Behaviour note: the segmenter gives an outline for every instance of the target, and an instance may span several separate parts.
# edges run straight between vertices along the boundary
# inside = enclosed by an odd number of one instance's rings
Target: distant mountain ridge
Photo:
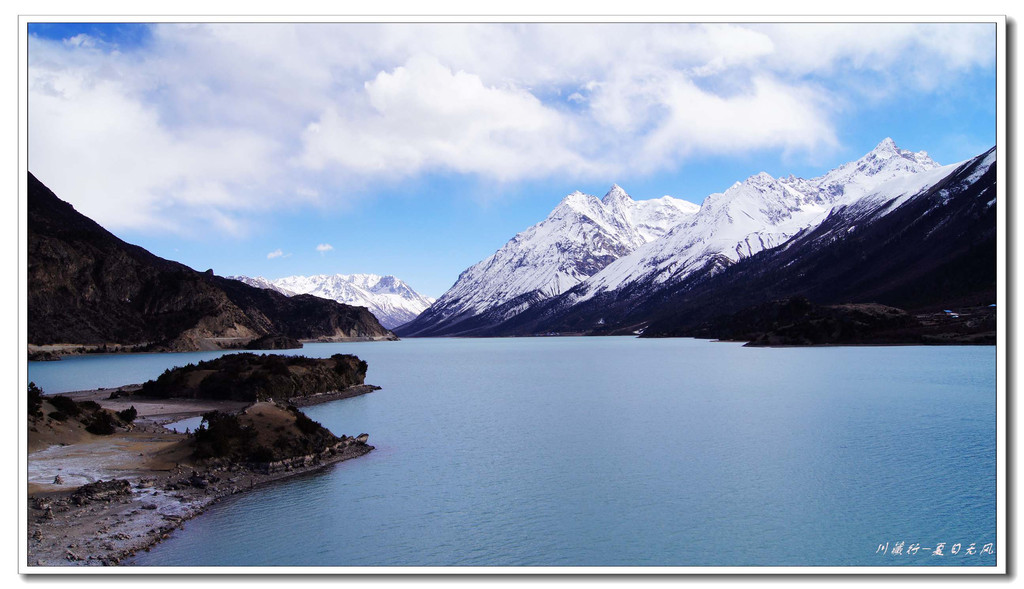
[[[463,272],[454,286],[412,322],[401,328],[410,335],[459,335],[507,320],[538,302],[560,295],[594,275],[616,260],[663,236],[673,227],[693,216],[699,210],[696,204],[666,196],[653,200],[635,201],[619,185],[614,185],[602,199],[576,191],[567,195],[543,221],[518,234],[493,255]]]
[[[729,313],[769,300],[799,295],[825,305],[852,302],[875,302],[919,312],[968,307],[987,307],[997,300],[996,187],[995,147],[971,160],[935,171],[942,177],[921,187],[875,194],[834,210],[820,223],[795,237],[784,245],[737,263],[730,271],[701,280],[684,281],[647,299],[646,335],[688,335],[713,316]]]
[[[311,296],[289,297],[214,275],[212,270],[200,273],[182,264],[156,256],[140,247],[124,242],[59,198],[30,173],[28,182],[28,341],[33,346],[58,344],[126,346],[130,349],[174,350],[179,351],[219,348],[243,344],[265,335],[282,335],[303,340],[396,339],[366,310]]]
[[[962,164],[940,166],[925,153],[902,150],[888,137],[866,155],[810,180],[791,176],[778,179],[762,172],[706,198],[698,210],[665,229],[663,234],[611,259],[575,285],[552,296],[518,301],[515,309],[498,305],[473,307],[471,318],[446,316],[440,302],[449,310],[472,298],[456,284],[416,321],[398,331],[404,335],[522,335],[552,333],[635,333],[676,335],[716,314],[795,295],[805,296],[820,304],[856,302],[879,303],[917,309],[955,300],[994,302],[995,282],[995,148]],[[513,286],[499,274],[496,283],[475,285],[478,291],[500,292]],[[961,283],[936,275],[944,264],[955,268]],[[927,283],[947,289],[930,291],[919,285]],[[774,282],[765,282],[769,265]],[[898,246],[892,235],[906,236]],[[516,252],[507,252],[504,257],[516,259]],[[902,266],[894,267],[890,260],[901,260]],[[516,238],[502,249],[517,246]],[[898,295],[914,290],[915,296]],[[831,279],[820,283],[821,274]]]
[[[915,153],[899,149],[889,137],[862,158],[839,167],[819,177],[808,180],[792,176],[777,179],[763,172],[735,184],[725,191],[707,196],[698,212],[689,223],[675,227],[664,239],[655,241],[611,265],[590,280],[573,295],[576,300],[586,300],[601,292],[618,290],[636,283],[666,284],[674,282],[710,264],[713,272],[764,250],[778,246],[806,228],[821,222],[833,207],[854,202],[897,178],[912,178],[940,167],[923,152]]]
[[[310,276],[291,276],[272,280],[261,277],[232,276],[228,278],[241,281],[252,286],[271,289],[287,296],[294,296],[298,294],[308,294],[350,305],[366,307],[380,322],[383,326],[390,329],[411,321],[434,302],[433,298],[425,297],[414,290],[405,282],[393,276],[381,276],[373,274],[322,274]]]

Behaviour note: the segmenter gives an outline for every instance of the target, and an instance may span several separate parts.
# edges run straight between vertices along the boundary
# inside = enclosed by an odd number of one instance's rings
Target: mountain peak
[[[305,276],[291,276],[275,280],[255,279],[242,276],[230,277],[252,286],[274,290],[289,297],[298,294],[308,294],[350,305],[365,307],[383,324],[394,327],[410,321],[432,304],[433,300],[418,293],[402,280],[392,275],[362,274],[338,274]]]
[[[603,199],[577,191],[566,196],[544,220],[519,233],[489,257],[461,273],[456,283],[417,319],[402,328],[403,333],[416,336],[470,334],[486,323],[504,321],[526,310],[532,305],[566,292],[603,269],[614,261],[635,251],[638,247],[664,236],[672,229],[688,221],[695,213],[696,205],[670,198],[635,201],[617,184],[611,187]]]
[[[885,137],[872,151],[872,153],[888,152],[891,153],[898,153],[902,150],[895,144],[894,140],[890,137]]]
[[[595,198],[591,195],[589,195],[578,190],[575,190],[564,197],[560,202],[560,204],[583,203]]]
[[[595,210],[600,208],[598,199],[594,196],[577,190],[565,196],[550,214],[548,218],[560,217],[570,211],[579,214],[583,214],[591,217],[595,215]]]
[[[921,151],[915,153],[910,151],[899,148],[891,138],[887,137],[880,142],[872,151],[858,161],[875,160],[879,161],[890,160],[897,162],[901,162],[900,165],[905,167],[909,164],[917,171],[939,167],[939,164],[930,158],[927,152]]]
[[[613,184],[602,200],[603,203],[620,202],[633,199],[617,184]]]
[[[775,183],[776,179],[766,172],[763,171],[750,177],[743,183],[736,183],[741,185],[744,184],[756,186],[763,186]]]

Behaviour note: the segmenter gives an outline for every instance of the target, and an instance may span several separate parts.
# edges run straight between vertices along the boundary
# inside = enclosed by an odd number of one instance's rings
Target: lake
[[[462,566],[993,566],[996,525],[996,349],[992,347],[892,347],[744,348],[740,344],[688,339],[613,338],[410,339],[398,342],[315,344],[285,353],[324,357],[340,352],[356,354],[369,363],[368,382],[384,388],[367,395],[303,409],[339,436],[367,433],[376,449],[367,456],[224,500],[131,563],[136,565]],[[197,353],[81,357],[29,365],[29,377],[49,393],[139,382],[159,375],[165,368],[221,354]]]

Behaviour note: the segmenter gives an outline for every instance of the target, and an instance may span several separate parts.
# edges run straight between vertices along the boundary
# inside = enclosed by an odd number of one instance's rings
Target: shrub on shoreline
[[[118,421],[110,411],[101,410],[94,413],[86,427],[87,431],[96,435],[110,435],[114,433],[118,425]]]
[[[267,463],[295,457],[317,454],[342,441],[319,423],[313,420],[294,407],[287,407],[274,403],[262,403],[239,415],[215,411],[204,414],[203,421],[193,434],[193,457],[197,459],[225,459],[240,462]]]
[[[117,412],[118,417],[123,423],[128,424],[133,422],[136,418],[138,414],[137,410],[134,406],[130,406],[130,408]]]
[[[51,404],[59,411],[70,417],[76,417],[80,415],[82,411],[78,404],[71,398],[62,395],[58,395],[48,399]]]
[[[43,412],[41,412],[43,397],[43,391],[33,382],[28,383],[28,414],[32,417],[41,417]]]
[[[77,402],[72,398],[62,395],[48,397],[44,395],[42,390],[33,382],[28,385],[28,406],[29,418],[34,421],[44,417],[44,402],[54,410],[46,412],[46,416],[51,420],[62,424],[70,420],[74,420],[83,425],[88,432],[97,435],[111,435],[123,424],[131,423],[137,416],[137,411],[133,406],[126,410],[115,413],[102,408],[100,404],[91,400]]]

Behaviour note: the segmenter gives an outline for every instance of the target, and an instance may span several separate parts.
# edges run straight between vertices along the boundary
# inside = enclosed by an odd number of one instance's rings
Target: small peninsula
[[[355,356],[339,354],[325,359],[241,353],[171,370],[145,384],[49,396],[33,384],[29,388],[29,449],[28,562],[29,566],[116,565],[158,542],[221,498],[279,479],[305,473],[373,451],[365,433],[356,436],[336,435],[300,411],[298,407],[367,393],[380,388],[364,383],[367,365]],[[165,425],[202,416],[201,424],[185,433],[174,432]]]
[[[895,307],[871,303],[823,305],[815,304],[804,297],[789,297],[746,308],[733,314],[719,315],[691,329],[670,334],[728,341],[746,341],[748,346],[893,345],[993,345],[996,341],[996,305],[960,307],[955,311],[912,314]],[[643,337],[657,337],[664,334],[649,329]]]
[[[144,384],[138,394],[146,397],[159,398],[187,398],[254,402],[271,400],[293,404],[298,400],[308,405],[311,400],[331,400],[336,395],[355,387],[365,387],[367,364],[354,355],[337,354],[325,359],[270,354],[238,353],[165,371],[160,377]]]

